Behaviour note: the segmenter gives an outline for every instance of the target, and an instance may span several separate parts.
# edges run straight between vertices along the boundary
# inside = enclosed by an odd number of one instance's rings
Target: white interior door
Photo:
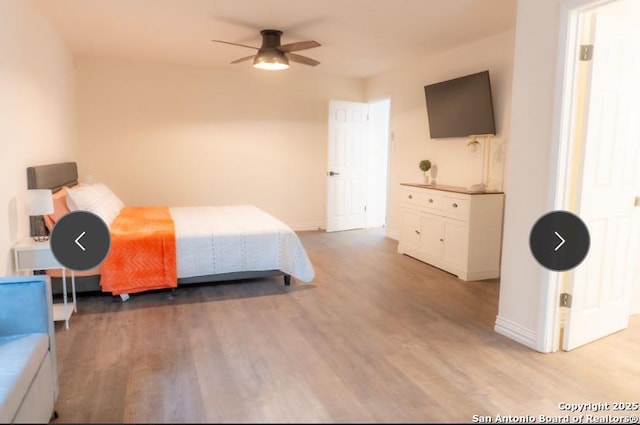
[[[340,101],[330,101],[329,110],[328,168],[327,173],[328,198],[327,203],[327,232],[364,228],[366,224],[366,168],[367,162],[366,149],[368,104],[363,103]]]
[[[640,259],[638,252],[638,208],[634,208],[634,200],[640,189],[640,155],[640,85],[637,80],[640,75],[640,29],[620,20],[617,9],[606,6],[598,9],[592,16],[593,58],[581,66],[591,66],[586,89],[588,102],[581,179],[577,201],[578,213],[589,229],[591,240],[590,250],[584,262],[575,269],[570,284],[573,305],[568,309],[562,349],[569,350],[627,327],[633,270]]]

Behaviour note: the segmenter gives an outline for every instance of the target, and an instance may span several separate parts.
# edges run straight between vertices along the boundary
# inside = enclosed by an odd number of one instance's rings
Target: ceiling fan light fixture
[[[265,70],[281,70],[289,68],[289,62],[287,58],[284,53],[276,49],[262,49],[255,55],[253,67]]]
[[[253,66],[258,69],[269,70],[281,70],[289,68],[289,61],[310,66],[315,66],[320,64],[320,62],[293,52],[319,47],[321,44],[314,40],[299,41],[282,45],[281,42],[282,31],[270,29],[261,30],[262,44],[260,48],[228,41],[220,40],[211,40],[215,42],[238,46],[257,50],[256,54],[250,56],[242,57],[231,62],[231,64],[235,64],[245,62],[253,59]]]

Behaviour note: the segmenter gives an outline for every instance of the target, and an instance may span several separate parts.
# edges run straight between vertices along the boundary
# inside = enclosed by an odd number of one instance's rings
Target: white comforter
[[[295,232],[285,224],[257,207],[249,205],[235,205],[233,206],[198,207],[171,207],[170,211],[174,221],[176,235],[177,269],[178,278],[183,278],[233,272],[251,271],[279,270],[305,282],[310,282],[314,277],[314,271],[306,252]]]

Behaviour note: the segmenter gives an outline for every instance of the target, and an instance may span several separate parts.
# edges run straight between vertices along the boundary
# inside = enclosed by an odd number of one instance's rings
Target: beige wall
[[[511,130],[512,143],[507,155],[505,222],[504,229],[499,311],[496,326],[497,331],[540,351],[549,351],[550,325],[546,323],[546,316],[548,273],[534,259],[530,253],[528,241],[531,228],[540,216],[553,209],[556,183],[556,157],[560,117],[560,106],[562,67],[558,60],[564,61],[564,47],[560,40],[561,8],[565,5],[578,6],[588,4],[589,0],[549,0],[542,2],[518,0],[518,8],[514,66]],[[640,280],[636,277],[631,308],[633,313],[638,313]],[[540,22],[546,22],[545,31],[540,31]],[[555,302],[554,293],[548,302]]]
[[[0,269],[0,276],[13,274],[13,260],[11,248],[16,241],[28,235],[28,220],[22,203],[26,189],[26,167],[46,163],[73,160],[72,151],[75,125],[74,94],[74,73],[72,57],[55,33],[28,0],[1,0],[0,5],[0,130]]]
[[[528,240],[531,228],[537,219],[552,208],[552,186],[556,183],[550,181],[554,122],[556,91],[560,7],[561,0],[550,0],[539,2],[520,0],[518,4],[513,81],[510,146],[508,150],[505,187],[506,195],[499,310],[496,330],[534,348],[539,335],[541,323],[544,313],[541,288],[544,271],[530,253]],[[544,31],[540,30],[541,22],[545,22]]]
[[[417,166],[421,159],[430,159],[437,170],[436,183],[465,187],[482,181],[483,163],[482,148],[473,154],[467,147],[468,138],[430,139],[429,135],[424,90],[425,85],[489,69],[491,79],[497,134],[492,140],[492,162],[491,183],[494,188],[501,189],[503,184],[504,151],[508,144],[514,31],[508,31],[419,60],[400,69],[369,79],[366,86],[366,95],[368,100],[391,97],[391,128],[392,136],[389,161],[389,192],[387,233],[390,237],[398,238],[401,227],[399,189],[400,182],[422,182],[422,173]]]
[[[313,229],[325,226],[328,103],[330,99],[363,101],[364,85],[361,80],[338,77],[319,77],[312,68],[293,67],[286,71],[274,73],[256,71],[246,64],[215,68],[88,59],[79,59],[78,64],[79,139],[78,149],[80,175],[92,175],[94,181],[104,181],[128,205],[158,204],[174,206],[252,203],[279,218],[295,229]]]

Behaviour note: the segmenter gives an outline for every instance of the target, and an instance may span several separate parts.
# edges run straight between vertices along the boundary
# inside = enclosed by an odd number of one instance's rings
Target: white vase
[[[426,173],[424,173],[423,176],[423,180],[424,184],[428,185],[429,183],[429,175]]]

